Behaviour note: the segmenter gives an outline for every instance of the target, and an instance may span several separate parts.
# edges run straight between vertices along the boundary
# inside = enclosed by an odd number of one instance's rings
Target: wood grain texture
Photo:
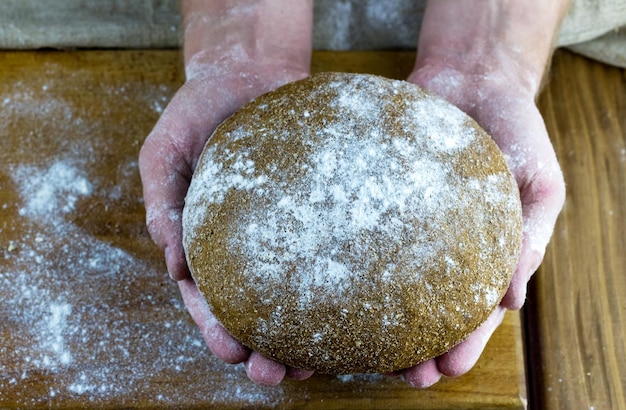
[[[509,313],[474,369],[459,379],[446,379],[427,391],[411,390],[403,381],[375,375],[317,376],[303,382],[288,381],[275,388],[258,387],[248,380],[242,367],[223,364],[209,353],[183,305],[176,286],[168,280],[161,255],[146,233],[137,162],[138,148],[183,79],[178,51],[79,52],[0,52],[0,408],[174,408],[328,408],[517,409],[525,407],[524,367],[519,314]],[[409,72],[414,55],[407,53],[317,53],[314,57],[314,70],[361,71],[401,78]]]
[[[626,102],[626,71],[587,60],[567,52],[560,52],[555,57],[549,81],[538,102],[563,169],[567,186],[567,199],[543,264],[532,282],[527,305],[527,335],[529,342],[529,375],[534,408],[559,409],[626,409],[626,289]]]

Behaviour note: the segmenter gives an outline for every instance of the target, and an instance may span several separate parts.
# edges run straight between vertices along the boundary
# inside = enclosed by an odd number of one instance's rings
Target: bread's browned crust
[[[521,244],[521,208],[517,186],[498,147],[474,121],[441,99],[429,95],[413,84],[367,75],[322,73],[263,95],[240,110],[219,127],[206,145],[187,195],[183,220],[185,249],[191,272],[216,317],[235,338],[266,356],[294,367],[326,373],[388,372],[406,368],[446,352],[482,324],[503,296],[516,266]]]

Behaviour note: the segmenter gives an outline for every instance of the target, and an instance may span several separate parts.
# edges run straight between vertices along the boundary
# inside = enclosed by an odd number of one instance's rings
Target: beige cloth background
[[[167,48],[178,47],[181,43],[179,7],[179,0],[0,0],[0,48],[10,49],[57,48]],[[425,1],[407,0],[315,0],[315,17],[314,48],[319,49],[346,50],[351,49],[364,49],[415,48]],[[575,51],[610,64],[626,67],[626,0],[573,0],[573,4],[563,24],[557,45],[567,46]]]
[[[179,46],[179,0],[0,0],[0,48],[9,49],[27,49],[47,47],[61,48],[166,48]]]

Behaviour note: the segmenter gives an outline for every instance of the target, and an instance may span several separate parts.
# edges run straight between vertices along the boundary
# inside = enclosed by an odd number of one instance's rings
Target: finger
[[[402,372],[402,376],[409,385],[416,388],[423,389],[430,387],[439,381],[442,375],[437,366],[435,359],[431,359],[403,371]]]
[[[305,380],[311,377],[314,373],[314,371],[305,370],[301,369],[297,369],[289,366],[286,369],[286,377],[287,377],[294,380],[299,381]]]
[[[530,244],[530,240],[528,234],[524,233],[519,261],[506,293],[500,303],[504,307],[511,310],[517,310],[522,308],[526,300],[528,282],[541,263],[543,258],[543,251],[535,250]]]
[[[530,179],[527,184],[522,185],[520,195],[522,203],[523,225],[523,237],[521,253],[516,271],[512,279],[508,290],[501,303],[505,307],[512,310],[520,309],[525,301],[528,281],[540,265],[553,232],[556,221],[565,201],[565,186],[560,168],[555,158],[552,163],[539,170],[536,176]]]
[[[186,193],[198,158],[211,132],[226,113],[218,112],[208,98],[199,91],[200,85],[186,83],[173,98],[143,145],[139,157],[139,165],[143,188],[143,194],[146,210],[146,220],[149,233],[157,245],[164,251],[168,271],[173,280],[181,280],[190,277],[186,262],[182,241],[182,212]]]
[[[506,310],[503,306],[498,306],[485,322],[462,342],[443,355],[439,356],[436,360],[436,366],[441,373],[449,377],[457,377],[466,373],[473,367],[479,358],[493,333],[502,322]]]
[[[209,135],[209,129],[205,133],[183,128],[171,121],[186,122],[188,126],[199,127],[183,116],[172,119],[172,110],[165,113],[142,147],[139,158],[139,166],[143,187],[143,195],[146,212],[146,222],[148,230],[153,240],[164,253],[168,272],[172,279],[179,280],[190,278],[190,273],[187,266],[183,244],[182,216],[185,198],[197,160]]]
[[[139,154],[139,169],[143,186],[143,196],[146,209],[146,222],[150,235],[159,248],[164,251],[167,270],[174,281],[190,277],[182,242],[182,214],[185,198],[193,170],[195,160],[199,155],[206,138],[193,131],[194,127],[200,128],[190,111],[184,112],[180,107],[184,102],[185,89],[181,89],[168,106],[145,142]]]
[[[253,351],[248,359],[246,360],[245,365],[246,372],[249,378],[256,383],[267,386],[274,386],[279,384],[284,378],[286,374],[286,366],[265,357],[259,353]]]
[[[242,362],[249,358],[250,353],[249,349],[244,346],[231,336],[219,323],[210,310],[206,301],[200,293],[192,279],[179,280],[178,284],[186,306],[196,324],[197,324],[209,349],[219,358],[225,362],[233,364]]]
[[[184,161],[178,157],[174,148],[165,146],[165,143],[156,143],[154,139],[148,139],[144,145],[141,152],[139,161],[141,176],[143,184],[143,194],[146,211],[146,222],[149,233],[158,247],[164,251],[168,273],[173,279],[178,280],[190,277],[185,258],[182,242],[182,212],[185,194],[189,184],[190,172],[176,170]]]
[[[517,99],[505,98],[498,101],[503,112],[516,113],[516,115],[508,115],[505,121],[498,121],[499,117],[498,111],[491,110],[486,113],[482,113],[479,119],[489,125],[487,129],[502,150],[509,166],[519,186],[523,221],[523,232],[522,247],[517,267],[507,292],[501,303],[504,307],[514,310],[522,307],[526,297],[527,283],[542,261],[547,245],[551,238],[556,221],[565,201],[565,186],[562,173],[540,112],[534,104],[526,103]]]

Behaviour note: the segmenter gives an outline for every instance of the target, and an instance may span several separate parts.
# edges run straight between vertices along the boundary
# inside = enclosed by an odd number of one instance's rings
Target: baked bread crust
[[[518,189],[503,156],[493,141],[473,120],[452,105],[410,83],[365,74],[321,73],[260,96],[222,123],[208,141],[191,182],[183,214],[184,244],[191,273],[216,317],[237,340],[266,356],[296,368],[334,374],[393,371],[409,367],[446,352],[483,323],[504,295],[518,261],[522,234],[521,208]]]

